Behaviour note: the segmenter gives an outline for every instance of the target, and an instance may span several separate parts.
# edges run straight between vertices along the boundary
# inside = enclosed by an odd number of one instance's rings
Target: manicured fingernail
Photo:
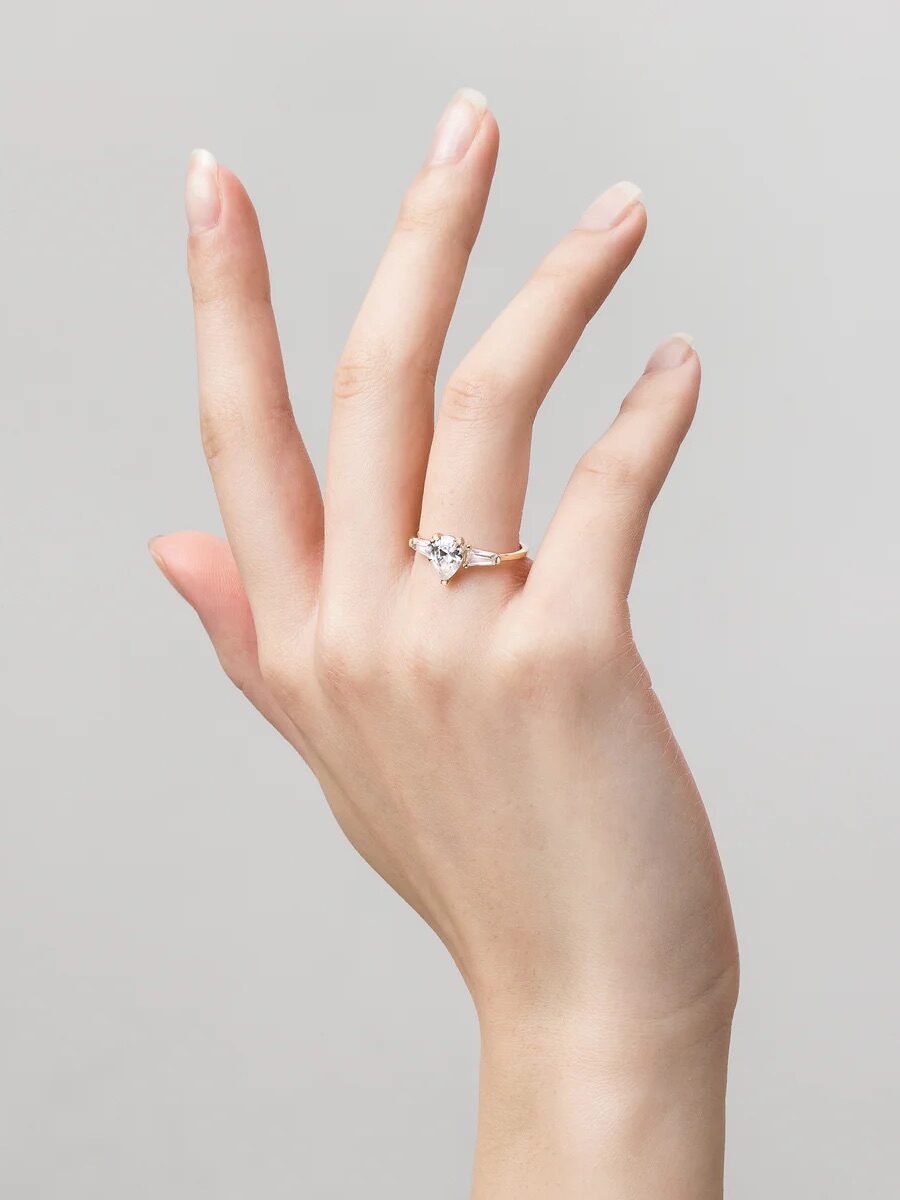
[[[192,235],[214,228],[219,219],[221,206],[218,185],[218,168],[216,160],[208,150],[196,149],[191,154],[187,173],[185,189],[185,202],[189,231]]]
[[[582,216],[578,224],[578,228],[593,231],[608,230],[619,224],[640,200],[642,193],[638,186],[628,181],[622,181],[611,187],[589,206]]]
[[[187,596],[180,585],[177,579],[172,573],[168,563],[156,544],[164,539],[166,535],[156,535],[148,540],[148,549],[153,560],[166,580],[175,590],[180,595],[190,603]]]
[[[453,98],[443,114],[437,126],[427,159],[429,165],[446,164],[458,162],[463,158],[473,141],[487,106],[486,98],[478,91],[464,87]]]
[[[678,333],[669,337],[658,346],[649,359],[645,368],[645,373],[657,370],[674,368],[683,364],[693,353],[694,340],[692,336],[686,333]]]
[[[163,535],[156,535],[148,540],[148,549],[156,565],[171,584],[171,578],[165,561],[155,545]]]

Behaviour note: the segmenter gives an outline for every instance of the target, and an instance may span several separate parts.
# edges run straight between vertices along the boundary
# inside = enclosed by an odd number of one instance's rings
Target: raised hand
[[[308,761],[350,842],[443,939],[470,988],[483,1033],[482,1109],[474,1193],[477,1197],[713,1197],[721,1192],[722,1114],[728,1035],[737,990],[737,955],[728,899],[704,809],[633,642],[626,601],[645,522],[696,408],[701,366],[688,338],[676,334],[657,347],[607,433],[583,454],[534,561],[517,556],[534,416],[576,343],[641,243],[647,217],[636,186],[618,183],[591,205],[452,374],[434,417],[434,382],[446,332],[486,203],[498,149],[498,127],[480,95],[465,90],[444,114],[336,369],[325,505],[294,419],[283,370],[262,242],[253,208],[238,179],[203,151],[193,155],[187,180],[190,273],[195,305],[203,440],[228,539],[184,532],[155,539],[151,549],[168,579],[199,613],[227,674]]]

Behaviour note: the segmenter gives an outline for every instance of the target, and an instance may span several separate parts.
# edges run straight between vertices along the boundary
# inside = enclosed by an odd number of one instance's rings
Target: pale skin
[[[480,1112],[472,1194],[477,1200],[602,1197],[709,1200],[722,1194],[725,1076],[739,965],[729,902],[705,810],[633,642],[627,598],[647,517],[694,415],[700,382],[699,357],[684,334],[664,339],[608,430],[578,463],[534,559],[461,571],[444,587],[429,562],[409,549],[410,536],[452,532],[478,547],[505,552],[518,547],[534,416],[579,338],[641,244],[647,216],[637,188],[616,184],[588,209],[453,372],[435,410],[434,387],[442,346],[488,196],[498,148],[498,126],[481,96],[466,90],[454,98],[438,126],[425,164],[406,192],[398,222],[337,367],[324,504],[289,401],[256,215],[238,178],[203,152],[193,154],[188,174],[189,267],[195,305],[202,437],[228,538],[183,532],[153,539],[151,550],[168,579],[199,614],[226,673],[311,766],[348,840],[442,938],[470,990],[482,1033]],[[360,581],[359,545],[377,546]]]

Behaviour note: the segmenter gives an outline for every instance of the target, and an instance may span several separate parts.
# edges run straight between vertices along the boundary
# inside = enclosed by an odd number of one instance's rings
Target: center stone
[[[457,539],[449,535],[442,535],[431,541],[431,562],[442,581],[447,581],[454,576],[463,564],[464,558],[464,548]]]

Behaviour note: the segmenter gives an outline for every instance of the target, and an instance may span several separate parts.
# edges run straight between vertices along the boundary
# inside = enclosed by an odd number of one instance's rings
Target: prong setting
[[[459,570],[474,567],[496,567],[504,562],[525,558],[528,549],[520,543],[517,550],[505,553],[484,550],[473,547],[461,537],[438,533],[430,538],[414,537],[409,539],[409,547],[430,561],[442,585],[447,586]]]

